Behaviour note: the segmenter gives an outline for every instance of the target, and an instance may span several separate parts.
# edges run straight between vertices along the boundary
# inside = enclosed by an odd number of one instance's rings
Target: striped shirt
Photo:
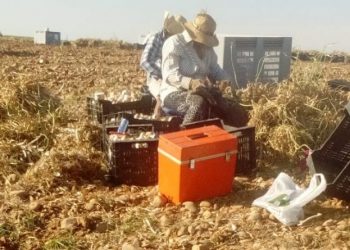
[[[163,45],[162,56],[163,60],[162,63],[162,75],[163,79],[160,91],[161,100],[164,101],[165,97],[171,93],[183,89],[189,89],[189,85],[192,78],[197,79],[206,79],[206,77],[210,77],[215,80],[225,80],[229,79],[224,71],[217,63],[217,56],[212,48],[208,48],[205,53],[203,59],[199,58],[193,46],[192,40],[188,33],[185,30],[184,32],[173,36],[167,39]]]
[[[162,50],[163,45],[165,40],[165,36],[163,31],[159,31],[161,32],[154,33],[149,36],[146,42],[146,45],[143,51],[141,58],[140,65],[147,73],[147,77],[150,78],[161,79],[162,75],[161,72]]]

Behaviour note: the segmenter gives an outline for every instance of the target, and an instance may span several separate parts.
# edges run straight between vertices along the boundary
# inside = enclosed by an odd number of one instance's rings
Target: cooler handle
[[[189,168],[193,170],[194,168],[195,170],[195,165],[196,161],[195,159],[190,159],[189,162]],[[228,162],[230,161],[232,154],[232,152],[226,152],[225,154],[224,152],[225,161]],[[201,160],[208,158],[206,159],[212,159],[212,157],[205,157],[198,159]],[[215,156],[214,158],[216,158]]]
[[[208,137],[208,135],[204,133],[199,133],[195,134],[189,135],[187,137],[192,140],[195,140]]]

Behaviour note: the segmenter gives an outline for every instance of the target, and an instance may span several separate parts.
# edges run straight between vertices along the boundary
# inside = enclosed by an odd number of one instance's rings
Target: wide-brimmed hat
[[[215,34],[214,33],[216,29],[216,23],[213,18],[209,15],[205,13],[201,13],[196,16],[196,18],[191,22],[186,22],[184,25],[185,30],[188,32],[193,41],[195,41],[199,43],[201,43],[209,47],[213,47],[218,45],[218,40]]]
[[[164,17],[164,21],[163,26],[166,31],[172,35],[180,33],[184,30],[183,24],[187,21],[183,16],[179,15],[173,16],[168,14],[170,13],[166,12]]]

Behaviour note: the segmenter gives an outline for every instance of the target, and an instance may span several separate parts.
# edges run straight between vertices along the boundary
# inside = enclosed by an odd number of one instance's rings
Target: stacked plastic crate
[[[321,173],[325,175],[328,185],[326,192],[331,196],[337,197],[346,200],[350,201],[350,103],[348,103],[345,108],[345,116],[330,136],[318,150],[314,151],[308,159],[308,165],[312,172]]]
[[[219,46],[215,48],[218,58],[218,63],[231,77],[233,83],[239,88],[245,87],[248,82],[256,81],[256,80],[264,82],[278,82],[286,78],[288,78],[290,70],[292,43],[292,37],[255,37],[245,36],[223,35],[219,35]]]

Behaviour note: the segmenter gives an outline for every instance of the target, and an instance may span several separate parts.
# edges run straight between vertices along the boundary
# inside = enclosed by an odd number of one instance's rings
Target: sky
[[[203,9],[213,16],[217,23],[217,34],[247,35],[258,36],[293,36],[293,48],[302,49],[314,49],[324,51],[341,51],[350,52],[350,0],[208,0],[59,0],[0,0],[0,32],[4,35],[33,36],[36,30],[44,30],[48,28],[53,31],[60,31],[62,39],[72,40],[80,38],[116,39],[131,42],[139,42],[141,36],[153,31],[161,30],[164,12],[168,11],[173,14],[181,14],[189,20],[193,20],[196,14]]]

